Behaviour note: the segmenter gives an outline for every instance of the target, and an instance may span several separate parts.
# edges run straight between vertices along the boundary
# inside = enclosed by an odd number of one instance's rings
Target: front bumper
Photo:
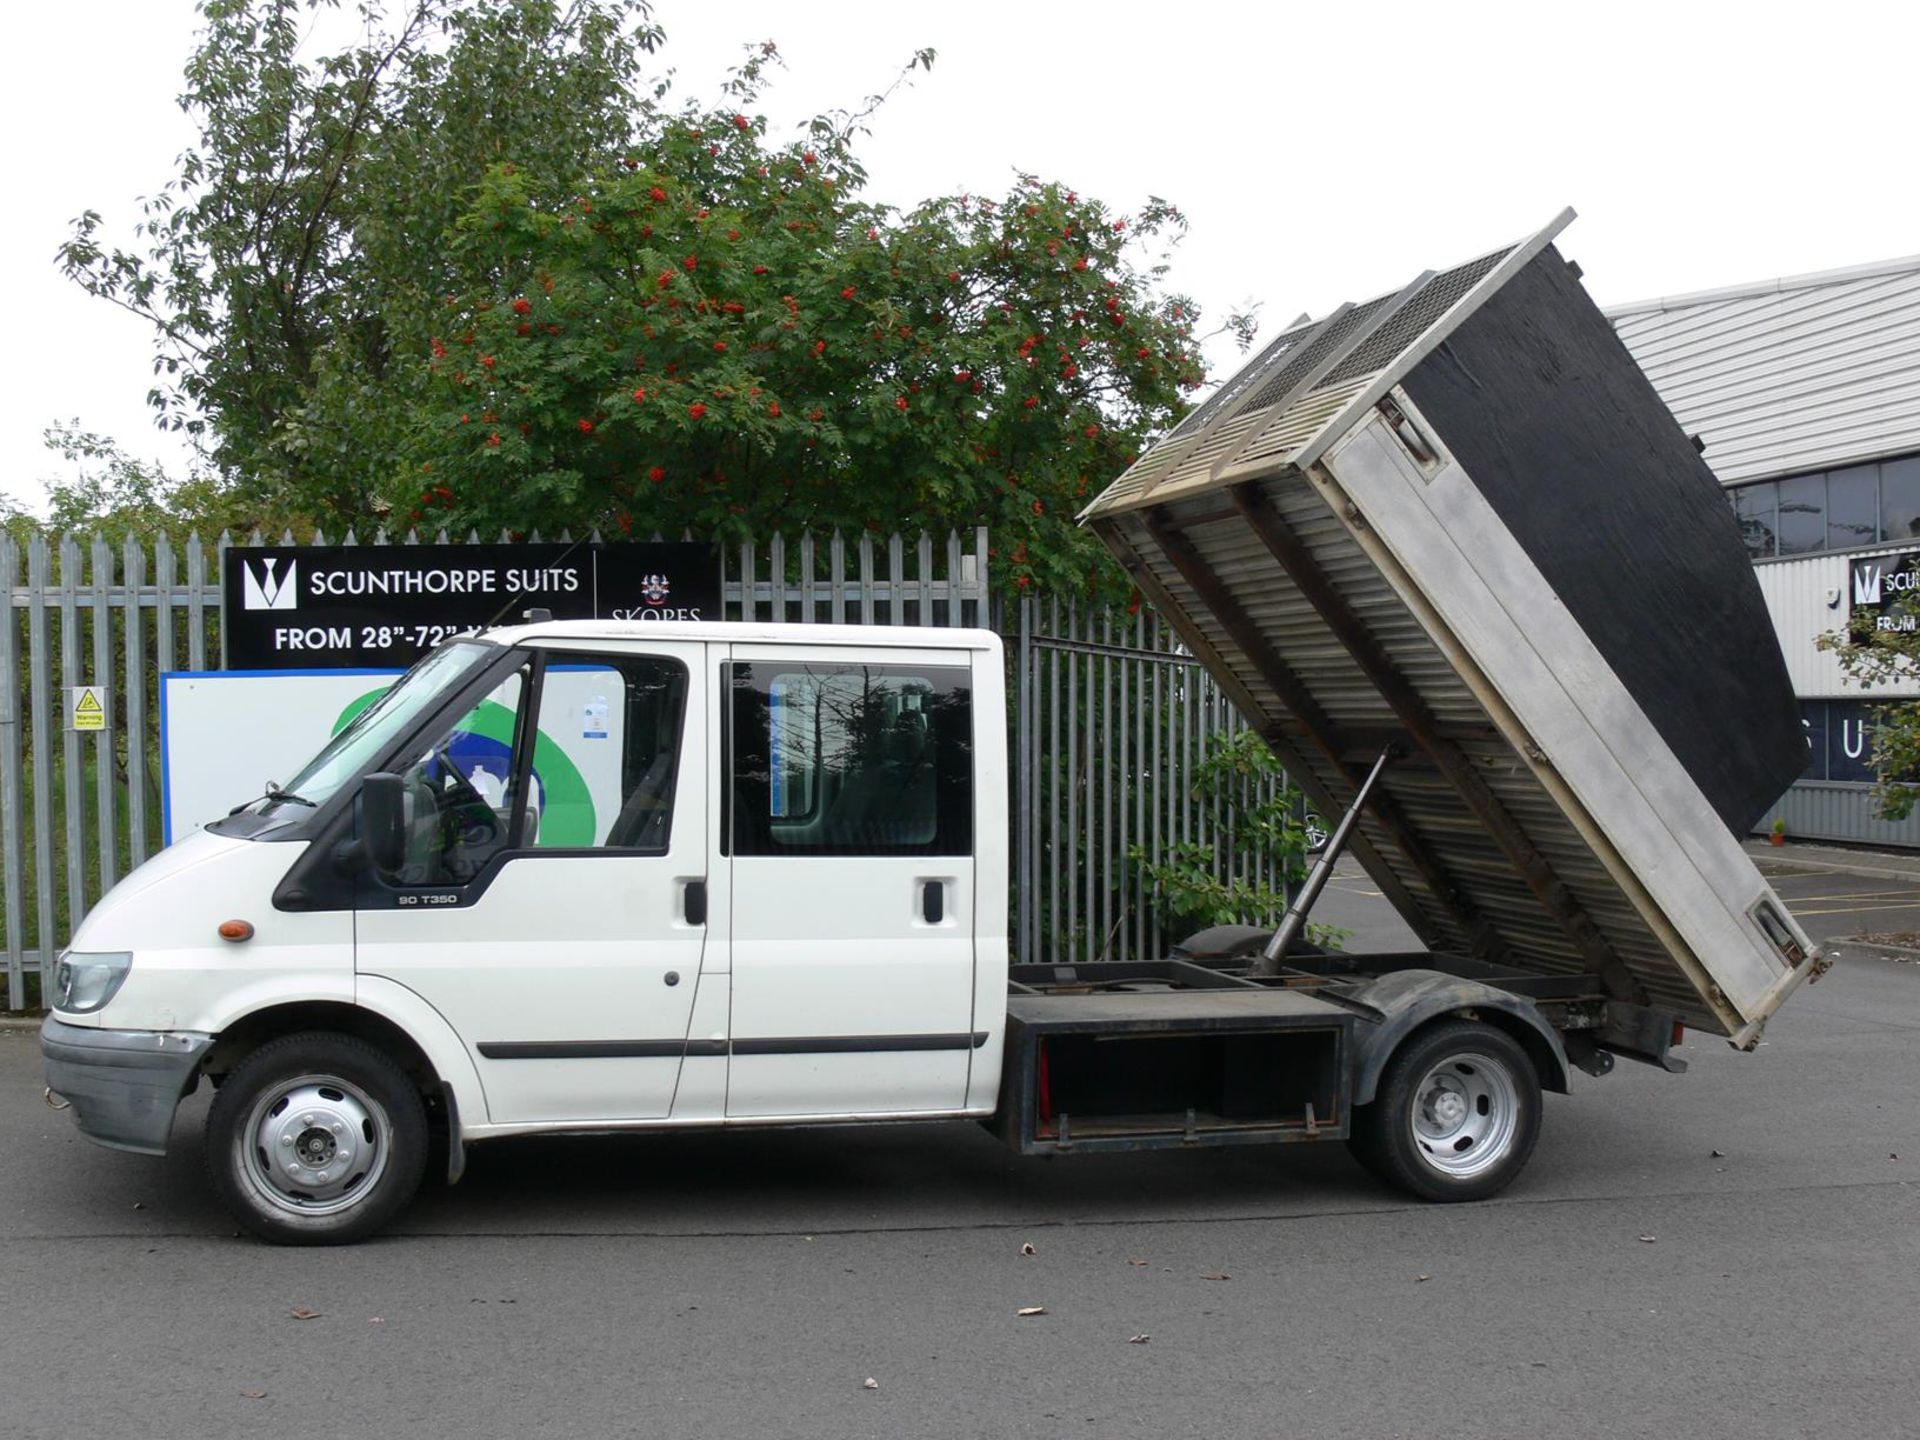
[[[80,1133],[102,1146],[155,1155],[164,1154],[176,1107],[193,1082],[200,1062],[214,1037],[196,1032],[109,1030],[68,1025],[49,1014],[40,1030],[45,1079],[51,1090],[70,1103]]]

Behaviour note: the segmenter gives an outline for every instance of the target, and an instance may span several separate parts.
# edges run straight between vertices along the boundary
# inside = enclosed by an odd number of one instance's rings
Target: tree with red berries
[[[362,43],[310,59],[304,54],[314,11],[334,8],[334,0],[199,0],[203,27],[185,69],[181,106],[198,120],[199,136],[170,183],[141,205],[130,245],[114,245],[99,211],[84,213],[60,253],[65,273],[89,291],[153,325],[155,384],[148,397],[162,426],[192,434],[214,472],[260,517],[338,524],[371,517],[427,386],[413,338],[443,295],[467,282],[446,257],[444,238],[468,204],[485,165],[509,158],[554,174],[626,152],[656,103],[643,83],[642,63],[661,38],[643,0],[580,0],[563,8],[549,0],[399,0],[395,16],[370,0]]]
[[[304,211],[266,214],[256,261],[210,270],[183,239],[148,267],[77,237],[68,264],[104,294],[153,307],[164,353],[185,378],[161,398],[170,416],[204,418],[217,462],[236,485],[267,486],[331,529],[381,513],[400,523],[466,528],[740,537],[805,527],[884,530],[990,525],[1000,574],[1018,587],[1109,585],[1112,571],[1072,517],[1153,436],[1175,422],[1202,376],[1192,302],[1160,290],[1165,248],[1183,229],[1177,210],[1157,199],[1124,214],[1057,184],[1022,176],[1004,198],[941,197],[901,210],[868,201],[854,144],[874,110],[820,117],[790,143],[773,140],[755,107],[777,55],[771,45],[753,49],[714,105],[666,106],[664,86],[641,94],[640,58],[659,38],[636,5],[585,0],[562,16],[542,0],[488,0],[447,11],[421,0],[412,36],[336,66],[387,122],[343,133],[335,149],[252,155],[234,174],[288,167],[317,183]],[[572,35],[576,92],[600,96],[599,110],[539,134],[538,106],[508,121],[471,103],[489,46],[520,62],[528,36],[588,16],[601,28]],[[302,269],[295,227],[310,212],[328,217],[319,264]],[[208,16],[291,9],[290,0],[207,0]],[[424,36],[463,14],[451,57]],[[207,165],[182,178],[183,196],[205,201]],[[142,291],[129,279],[165,273],[178,283]],[[240,103],[200,92],[211,118]],[[491,128],[487,144],[461,143],[460,129]],[[339,117],[346,89],[311,114]],[[275,298],[283,277],[295,280],[296,298]],[[176,291],[199,306],[162,310]],[[227,132],[208,120],[212,150]]]

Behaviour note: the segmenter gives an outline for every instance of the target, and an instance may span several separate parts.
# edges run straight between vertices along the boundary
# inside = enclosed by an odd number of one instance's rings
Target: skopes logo
[[[243,603],[246,610],[294,610],[298,603],[298,560],[288,560],[284,571],[276,575],[276,567],[281,563],[277,557],[243,562]]]
[[[610,611],[611,618],[618,620],[649,621],[701,621],[703,607],[699,604],[670,607],[666,605],[673,588],[671,580],[665,573],[651,572],[637,577],[637,587],[645,603],[638,607],[615,608]]]

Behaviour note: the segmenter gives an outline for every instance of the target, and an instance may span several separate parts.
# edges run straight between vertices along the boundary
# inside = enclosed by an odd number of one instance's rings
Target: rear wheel
[[[266,1240],[289,1244],[334,1244],[355,1241],[377,1231],[397,1215],[416,1191],[424,1170],[428,1133],[423,1103],[413,1083],[390,1057],[363,1041],[339,1034],[307,1033],[271,1040],[240,1062],[220,1087],[208,1115],[205,1154],[213,1187],[244,1226]]]
[[[1351,1146],[1359,1161],[1380,1178],[1423,1199],[1446,1202],[1482,1199],[1502,1191],[1523,1169],[1537,1141],[1542,1106],[1538,1074],[1522,1047],[1505,1033],[1481,1022],[1452,1020],[1419,1031],[1392,1056],[1380,1078],[1374,1102],[1355,1111]]]

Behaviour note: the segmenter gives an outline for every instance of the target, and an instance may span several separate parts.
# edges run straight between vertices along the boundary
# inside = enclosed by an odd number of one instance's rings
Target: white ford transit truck
[[[1805,762],[1783,663],[1720,488],[1551,245],[1561,221],[1537,236],[1288,331],[1098,497],[1085,517],[1337,827],[1279,930],[1210,930],[1154,962],[1035,966],[1008,954],[1008,735],[1000,641],[980,630],[543,620],[447,642],[350,722],[298,775],[139,867],[88,914],[59,963],[42,1041],[49,1092],[102,1145],[163,1154],[181,1097],[211,1083],[205,1155],[213,1184],[244,1225],[271,1241],[330,1244],[371,1234],[399,1214],[421,1181],[438,1131],[455,1181],[471,1144],[534,1133],[971,1118],[1025,1154],[1342,1139],[1381,1178],[1432,1201],[1492,1195],[1525,1166],[1550,1092],[1626,1058],[1680,1070],[1671,1050],[1689,1026],[1750,1046],[1788,993],[1824,963],[1740,848],[1742,834]],[[1427,947],[1394,955],[1322,954],[1297,942],[1307,905],[1343,850],[1363,863]]]

